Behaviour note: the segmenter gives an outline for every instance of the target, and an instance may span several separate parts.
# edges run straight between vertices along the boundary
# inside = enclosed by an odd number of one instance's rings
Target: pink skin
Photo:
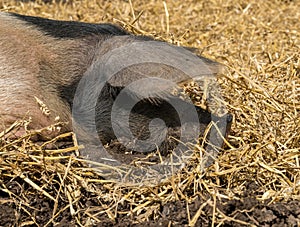
[[[41,65],[45,62],[49,62],[49,65],[43,66],[51,70],[57,60],[59,61],[58,54],[54,53],[59,50],[55,48],[53,41],[50,37],[45,37],[38,31],[33,29],[29,29],[23,26],[21,22],[14,20],[5,15],[0,15],[0,50],[0,117],[0,132],[18,120],[31,118],[32,122],[29,126],[29,129],[38,129],[46,127],[54,123],[58,115],[61,121],[70,121],[70,108],[57,98],[54,85],[51,87],[51,81],[55,75],[51,75],[44,80],[40,81],[39,78],[41,74]],[[41,100],[47,107],[51,111],[49,116],[43,113],[35,97]],[[54,135],[58,133],[45,132],[45,136]],[[17,136],[21,135],[25,132],[21,130],[14,135]],[[65,130],[70,129],[70,125],[64,129]],[[54,67],[53,74],[57,71]],[[51,62],[55,63],[52,66]]]

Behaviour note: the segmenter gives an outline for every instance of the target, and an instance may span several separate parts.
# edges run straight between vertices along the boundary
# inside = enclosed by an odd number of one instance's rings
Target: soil
[[[216,208],[229,218],[223,218],[223,226],[244,226],[248,225],[257,226],[299,226],[300,222],[300,201],[285,201],[268,204],[267,202],[263,203],[259,202],[255,197],[255,186],[253,182],[248,187],[242,200],[230,200],[224,199],[220,201],[216,201]],[[54,205],[52,201],[44,196],[37,194],[32,194],[30,201],[22,201],[28,203],[26,209],[18,209],[17,203],[16,205],[5,192],[0,191],[0,226],[35,226],[35,224],[39,226],[45,226],[48,222],[48,226],[76,226],[76,220],[70,213],[69,209],[66,209],[62,212],[49,224],[49,220],[51,220]],[[159,210],[159,216],[154,220],[150,220],[145,223],[138,223],[134,216],[130,217],[126,216],[119,216],[113,221],[104,214],[98,214],[97,217],[101,222],[92,226],[178,226],[188,226],[189,221],[189,217],[192,218],[207,199],[197,197],[194,201],[188,204],[189,210],[189,215],[187,212],[187,205],[186,201],[176,201],[165,204],[161,204]],[[203,207],[202,212],[197,221],[195,226],[211,226],[213,218],[213,206],[207,205]],[[82,208],[81,211],[84,218],[85,209],[97,206],[96,201],[91,194],[87,193],[81,201]],[[6,186],[9,187],[10,191],[16,194],[20,194],[21,186],[17,179],[12,182],[6,182]],[[69,203],[63,202],[58,205],[58,209],[63,209]],[[218,217],[220,223],[222,217]]]

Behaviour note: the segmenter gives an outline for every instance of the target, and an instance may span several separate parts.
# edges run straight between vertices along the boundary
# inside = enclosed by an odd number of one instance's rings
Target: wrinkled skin
[[[0,13],[0,117],[0,130],[3,130],[18,119],[30,116],[32,120],[31,129],[45,127],[53,123],[55,118],[59,116],[61,121],[70,122],[63,127],[61,131],[69,131],[75,129],[81,140],[93,146],[95,140],[98,140],[93,133],[93,122],[85,118],[85,114],[89,111],[95,111],[95,118],[97,135],[103,144],[108,143],[116,138],[113,127],[118,128],[119,133],[126,139],[128,133],[122,118],[126,113],[126,102],[115,106],[120,120],[116,122],[111,119],[111,110],[117,96],[129,83],[141,78],[150,73],[153,77],[161,77],[179,84],[190,79],[189,76],[169,66],[155,63],[148,63],[131,66],[120,71],[109,80],[105,82],[95,105],[89,106],[84,100],[78,100],[75,104],[81,106],[76,111],[76,119],[72,122],[72,112],[74,105],[74,96],[88,96],[88,92],[84,94],[76,90],[82,77],[91,73],[97,73],[93,67],[102,56],[112,50],[127,43],[152,41],[151,38],[134,36],[113,25],[107,24],[88,24],[76,22],[62,22],[33,17],[28,17],[16,14]],[[149,125],[153,119],[162,119],[167,128],[167,135],[163,134],[159,126],[161,122],[153,122],[152,135],[157,139],[162,138],[163,142],[158,145],[163,153],[177,144],[166,140],[170,135],[180,139],[180,128],[185,127],[193,127],[193,124],[181,125],[179,113],[167,102],[177,98],[170,93],[168,85],[164,86],[149,83],[142,88],[165,93],[153,99],[145,99],[137,100],[135,107],[131,110],[129,120],[130,130],[134,137],[140,140],[144,140],[150,137]],[[231,115],[227,115],[222,118],[218,118],[186,101],[176,101],[185,109],[194,108],[197,113],[200,127],[197,132],[201,135],[213,117],[215,121],[222,120],[226,122],[225,128],[228,133],[232,119]],[[198,57],[206,63],[211,75],[218,72],[219,64],[208,59]],[[44,114],[37,103],[35,97],[42,101],[52,113],[49,115]],[[96,161],[99,156],[91,153],[95,151],[87,149],[86,154]],[[55,132],[44,133],[37,139],[43,139],[50,136],[55,136]],[[98,89],[96,82],[88,88],[92,91]],[[128,99],[136,99],[135,94],[128,93]],[[138,151],[141,147],[133,145],[133,149]],[[151,150],[152,143],[146,150]],[[194,119],[190,119],[192,124]],[[117,138],[122,140],[122,136]]]

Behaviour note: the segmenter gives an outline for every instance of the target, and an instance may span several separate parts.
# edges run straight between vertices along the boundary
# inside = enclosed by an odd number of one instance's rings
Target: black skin
[[[34,26],[48,36],[54,37],[60,40],[79,40],[84,42],[88,46],[95,46],[98,50],[105,49],[101,43],[105,40],[113,46],[115,42],[150,41],[154,40],[148,37],[135,36],[120,28],[111,24],[96,24],[68,21],[58,21],[35,17],[20,15],[12,13],[12,16],[29,24]],[[148,126],[152,119],[159,118],[163,120],[168,128],[168,136],[172,136],[179,138],[181,125],[180,118],[177,112],[167,101],[178,98],[169,93],[165,97],[160,97],[154,102],[151,100],[140,100],[133,108],[130,115],[130,128],[134,136],[138,139],[143,140],[149,138],[149,133]],[[119,72],[113,82],[108,81],[101,92],[96,105],[96,124],[98,135],[102,143],[105,144],[116,139],[112,128],[110,116],[111,108],[118,94],[127,85],[122,83],[118,84],[119,81],[132,81],[132,74],[125,72]],[[202,109],[182,100],[182,105],[186,105],[187,109],[193,107],[197,112],[200,125],[199,135],[203,134],[206,127],[212,120],[217,121],[226,119],[226,131],[229,132],[232,120],[232,116],[229,114],[221,118],[217,117]],[[81,73],[70,80],[72,81],[63,85],[58,84],[57,95],[57,99],[61,99],[72,109],[74,96],[78,83],[83,75]],[[83,124],[77,121],[75,126],[80,128],[79,132],[80,136],[84,138],[92,144],[94,139],[90,132],[91,130],[83,118]],[[160,147],[162,154],[167,154],[169,149],[173,148],[177,144],[166,139]],[[218,72],[219,64],[208,59],[199,56],[208,66],[213,73]],[[173,69],[169,70],[173,72],[166,75],[164,79],[172,79],[172,74],[178,77],[172,80],[179,83],[187,76],[178,76]],[[142,74],[146,74],[148,69],[142,66],[138,67]],[[125,108],[121,106],[118,106],[121,116]],[[94,156],[89,151],[85,152],[91,157]],[[85,65],[86,69],[82,69],[83,72],[91,66]],[[160,133],[158,129],[155,133],[158,137]],[[97,89],[97,88],[91,86],[90,90]],[[87,64],[92,64],[94,58]],[[150,84],[147,89],[152,89]],[[62,62],[62,64],[68,64],[68,62]],[[129,93],[128,98],[132,98]],[[82,114],[79,111],[78,115]]]
[[[44,32],[44,33],[53,37],[64,39],[75,39],[82,38],[93,35],[101,35],[99,36],[108,35],[129,35],[129,33],[122,29],[114,25],[110,24],[94,24],[72,21],[60,21],[37,17],[28,16],[12,13],[11,14],[18,18],[31,24],[36,26]]]

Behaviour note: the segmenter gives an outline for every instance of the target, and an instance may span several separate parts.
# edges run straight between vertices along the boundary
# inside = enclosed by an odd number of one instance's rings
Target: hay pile
[[[215,205],[223,199],[234,199],[242,201],[250,182],[256,185],[254,194],[259,201],[277,202],[285,200],[300,200],[300,36],[300,3],[296,1],[239,1],[235,0],[179,1],[140,0],[136,1],[75,0],[57,1],[17,1],[1,0],[0,10],[64,20],[78,20],[88,22],[111,22],[116,23],[137,34],[149,35],[176,44],[198,48],[202,55],[218,61],[227,66],[227,70],[221,74],[219,80],[227,109],[234,115],[232,130],[226,149],[222,152],[213,166],[203,172],[197,158],[191,163],[192,168],[186,168],[163,183],[152,187],[142,186],[116,185],[109,180],[103,180],[75,156],[67,156],[68,152],[78,150],[75,139],[73,146],[61,150],[54,149],[56,141],[50,141],[46,144],[35,144],[30,141],[30,134],[13,141],[1,140],[0,158],[0,204],[8,204],[13,207],[17,226],[40,225],[47,226],[65,222],[75,223],[81,226],[106,222],[119,223],[118,218],[126,217],[135,223],[158,219],[165,214],[161,207],[165,204],[179,200],[186,201],[187,224],[193,226],[204,218],[207,207],[212,208],[209,217],[210,225],[221,224],[229,221],[241,224],[248,224],[234,215],[228,216]],[[42,200],[50,201],[49,211],[43,218],[35,214],[44,208],[37,204]],[[197,198],[203,199],[195,213],[189,213],[189,204]],[[59,136],[74,138],[72,133]],[[2,199],[4,194],[8,194],[10,199]],[[166,225],[175,224],[170,220]],[[36,198],[36,203],[32,203],[32,198]],[[66,220],[69,214],[73,218]]]

